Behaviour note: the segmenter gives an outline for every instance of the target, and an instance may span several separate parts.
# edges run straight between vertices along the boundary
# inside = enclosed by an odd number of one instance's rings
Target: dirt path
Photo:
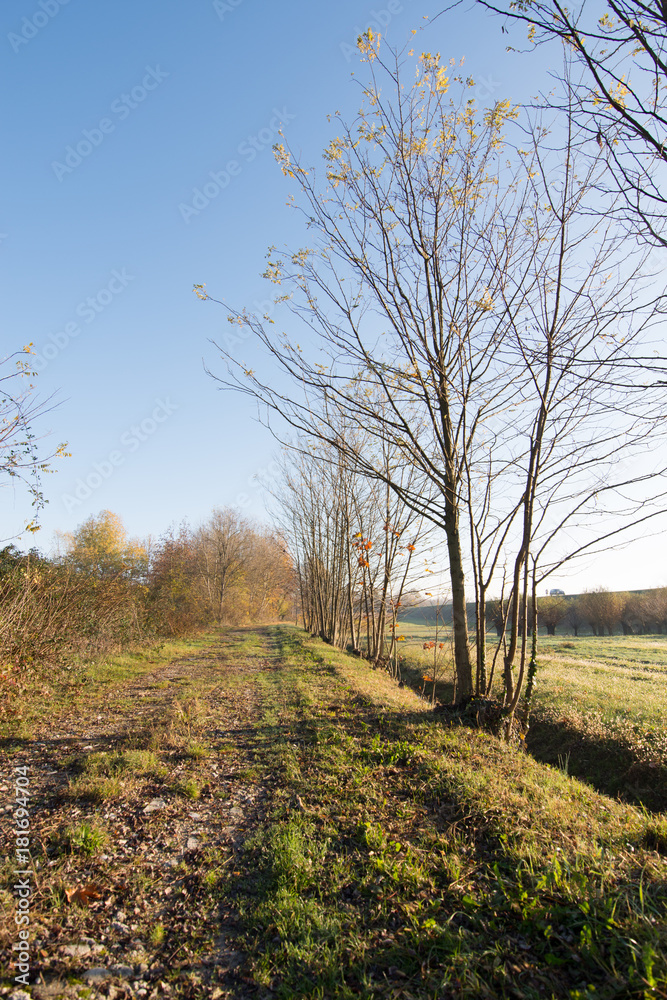
[[[33,724],[31,738],[14,741],[3,775],[3,796],[8,802],[12,768],[27,767],[31,796],[31,851],[37,865],[31,899],[31,984],[27,993],[39,999],[99,995],[110,997],[220,997],[245,995],[241,956],[226,943],[235,919],[231,905],[216,896],[216,881],[234,862],[243,842],[261,819],[266,793],[258,779],[253,723],[261,706],[258,678],[275,656],[267,631],[232,630],[189,656],[96,691],[93,696],[81,690],[73,703]],[[14,897],[5,891],[3,901],[6,930],[1,934],[5,970],[16,933],[13,924]],[[3,833],[10,844],[12,807],[8,805],[2,819]],[[11,978],[5,978],[4,994],[12,994]]]

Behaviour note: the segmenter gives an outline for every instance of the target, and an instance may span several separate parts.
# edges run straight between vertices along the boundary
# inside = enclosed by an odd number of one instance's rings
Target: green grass
[[[643,813],[600,796],[579,782],[480,731],[441,726],[414,693],[397,687],[386,675],[321,644],[284,631],[283,660],[260,678],[264,710],[255,738],[273,775],[272,810],[253,837],[245,841],[243,862],[215,889],[224,899],[233,894],[240,915],[239,942],[248,955],[251,979],[278,997],[426,997],[599,998],[664,996],[667,984],[666,863],[653,849],[662,834]]]
[[[116,752],[96,752],[86,755],[76,756],[66,763],[74,769],[84,775],[93,776],[103,775],[112,776],[129,774],[134,775],[154,775],[162,773],[163,768],[156,754],[151,751],[130,749]]]
[[[620,717],[629,717],[638,725],[664,727],[667,710],[667,636],[551,637],[540,635],[538,649],[540,687],[535,696],[536,705],[543,704],[558,710],[580,705],[583,710],[601,712],[606,721],[613,722]],[[432,674],[433,652],[423,650],[423,644],[436,639],[435,626],[403,623],[398,630],[407,640],[400,645],[400,652],[423,672]],[[440,628],[437,641],[445,643],[445,649],[439,655],[439,678],[450,685],[453,673],[451,654],[451,631]],[[487,638],[487,656],[491,659],[496,636],[490,632]]]
[[[102,693],[115,689],[120,692],[123,685],[176,659],[199,651],[210,642],[211,636],[196,637],[143,646],[110,656],[106,655],[96,659],[81,659],[73,661],[65,668],[55,668],[51,670],[44,666],[34,673],[21,678],[19,683],[10,690],[4,691],[0,704],[0,739],[22,740],[31,738],[34,723],[43,719],[46,704],[53,716],[76,703],[77,709],[83,713],[88,705],[95,703]]]
[[[531,727],[526,745],[538,759],[557,766],[567,760],[570,773],[590,782],[598,789],[662,811],[667,805],[667,636],[558,637],[539,636],[538,671]],[[399,628],[406,641],[400,644],[405,681],[430,698],[433,684],[423,680],[424,675],[433,677],[433,652],[423,650],[423,644],[436,638],[434,626],[406,623]],[[452,669],[450,632],[441,629],[437,639],[446,645],[438,655],[436,697],[445,704],[452,700]],[[494,636],[489,632],[489,657]]]
[[[194,778],[183,778],[175,783],[173,786],[173,791],[182,796],[188,799],[195,800],[199,798],[201,794],[201,787],[198,781]]]
[[[98,853],[108,841],[108,833],[104,827],[95,817],[67,827],[61,831],[58,839],[62,848],[72,853],[77,853],[87,856],[92,856]]]
[[[65,766],[74,772],[65,793],[67,798],[99,804],[119,798],[124,794],[129,794],[136,784],[135,779],[148,777],[159,778],[165,774],[165,768],[153,751],[129,749],[128,750],[111,752],[105,751],[73,756],[64,762]]]

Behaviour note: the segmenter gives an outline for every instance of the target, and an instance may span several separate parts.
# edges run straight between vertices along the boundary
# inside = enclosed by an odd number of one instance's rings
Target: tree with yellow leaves
[[[136,540],[129,539],[121,517],[111,511],[103,510],[97,515],[92,515],[71,533],[63,533],[59,537],[64,546],[63,561],[73,568],[89,576],[102,580],[113,579],[139,580],[145,577],[147,570],[147,551],[145,545]]]

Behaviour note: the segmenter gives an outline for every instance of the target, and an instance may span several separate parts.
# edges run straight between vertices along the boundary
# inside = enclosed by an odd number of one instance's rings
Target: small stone
[[[146,815],[156,811],[161,810],[166,808],[167,804],[164,799],[158,798],[154,798],[149,802],[143,810],[143,813]]]
[[[234,820],[239,821],[244,818],[244,813],[242,809],[237,806],[233,806],[229,811],[229,816]]]
[[[192,812],[188,813],[188,814],[191,819],[195,821],[201,821],[202,817],[200,813]]]
[[[108,970],[113,976],[124,979],[129,979],[134,976],[134,969],[130,966],[122,963],[110,966]]]
[[[110,926],[112,930],[120,934],[124,934],[125,935],[130,933],[130,927],[124,923],[118,920],[112,922]]]
[[[85,971],[82,977],[86,982],[95,983],[101,983],[106,981],[111,977],[111,973],[105,968],[97,967]]]
[[[195,851],[199,849],[200,843],[197,837],[189,836],[187,840],[186,849],[190,851]]]
[[[64,946],[62,949],[63,954],[72,957],[83,957],[91,954],[91,946],[84,944],[75,944]]]

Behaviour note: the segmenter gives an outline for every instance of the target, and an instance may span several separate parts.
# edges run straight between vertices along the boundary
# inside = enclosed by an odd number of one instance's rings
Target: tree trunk
[[[454,649],[456,676],[456,691],[458,701],[473,693],[473,681],[469,647],[466,597],[465,592],[465,581],[461,551],[461,546],[456,511],[451,509],[451,505],[447,503],[446,507],[445,524],[452,590],[452,608],[454,639]]]

